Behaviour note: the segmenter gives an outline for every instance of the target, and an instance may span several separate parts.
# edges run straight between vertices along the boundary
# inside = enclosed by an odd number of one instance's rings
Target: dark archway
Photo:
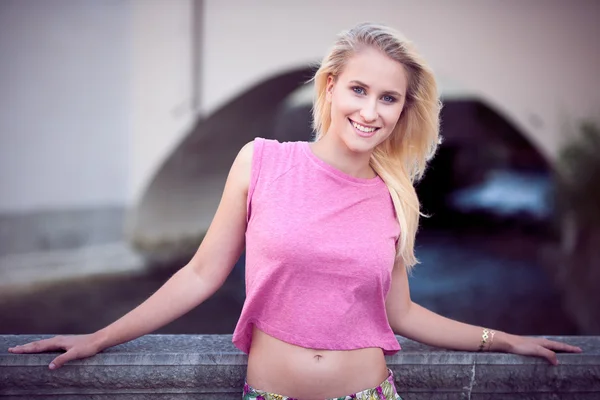
[[[423,179],[416,185],[424,213],[431,217],[422,219],[422,226],[433,228],[496,230],[511,227],[518,231],[536,232],[542,235],[552,235],[551,227],[553,216],[551,197],[553,168],[538,150],[518,129],[486,103],[478,99],[446,100],[441,114],[443,142]]]

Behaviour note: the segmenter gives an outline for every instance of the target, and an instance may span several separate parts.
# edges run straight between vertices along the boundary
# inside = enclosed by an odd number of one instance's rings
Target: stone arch
[[[138,248],[152,256],[193,251],[211,222],[218,204],[229,168],[240,148],[257,136],[284,140],[307,140],[310,135],[310,127],[296,123],[304,124],[311,105],[311,87],[304,85],[310,78],[312,69],[306,65],[273,76],[258,83],[207,117],[198,119],[194,127],[158,170],[137,205],[129,215],[127,229],[130,241]],[[443,100],[452,102],[477,101],[481,103],[481,109],[491,116],[505,120],[506,129],[513,129],[522,132],[521,140],[539,150],[539,154],[551,165],[547,152],[540,148],[533,134],[525,131],[517,119],[507,115],[507,109],[496,105],[493,98],[467,92],[453,83],[451,91],[441,93]],[[291,117],[295,122],[284,122]]]
[[[258,136],[268,138],[272,137],[274,119],[285,99],[311,77],[311,69],[306,66],[277,74],[255,85],[207,117],[199,119],[186,137],[166,160],[152,179],[136,207],[129,214],[127,224],[127,236],[136,247],[152,257],[179,253],[190,246],[195,247],[209,226],[220,199],[228,171],[239,149],[246,143]]]

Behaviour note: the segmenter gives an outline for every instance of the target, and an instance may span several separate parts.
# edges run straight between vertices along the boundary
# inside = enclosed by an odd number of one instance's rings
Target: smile
[[[375,127],[362,125],[356,122],[349,119],[350,122],[355,129],[361,133],[365,134],[365,135],[369,136],[379,129],[381,129],[379,127]]]

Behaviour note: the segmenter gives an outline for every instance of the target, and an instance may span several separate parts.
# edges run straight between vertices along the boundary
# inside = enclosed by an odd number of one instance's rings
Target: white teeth
[[[361,131],[366,133],[370,133],[376,130],[378,128],[371,127],[367,127],[360,125],[353,121],[352,120],[352,125],[357,129]]]

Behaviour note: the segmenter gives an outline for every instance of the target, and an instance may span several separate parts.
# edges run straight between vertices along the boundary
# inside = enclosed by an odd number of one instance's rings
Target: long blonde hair
[[[327,79],[330,75],[335,79],[342,71],[350,57],[363,47],[373,47],[404,66],[408,80],[408,84],[404,108],[393,132],[388,138],[374,149],[370,161],[370,165],[386,184],[390,192],[401,231],[397,247],[397,258],[402,258],[403,263],[410,270],[418,261],[413,252],[420,214],[420,206],[414,185],[424,174],[428,160],[433,156],[440,141],[439,130],[439,116],[441,108],[436,81],[433,72],[411,43],[398,32],[386,26],[370,23],[363,23],[341,33],[328,55],[324,58],[313,79],[315,84],[315,98],[313,108],[313,125],[317,141],[326,134],[331,124],[331,106],[326,100]]]

